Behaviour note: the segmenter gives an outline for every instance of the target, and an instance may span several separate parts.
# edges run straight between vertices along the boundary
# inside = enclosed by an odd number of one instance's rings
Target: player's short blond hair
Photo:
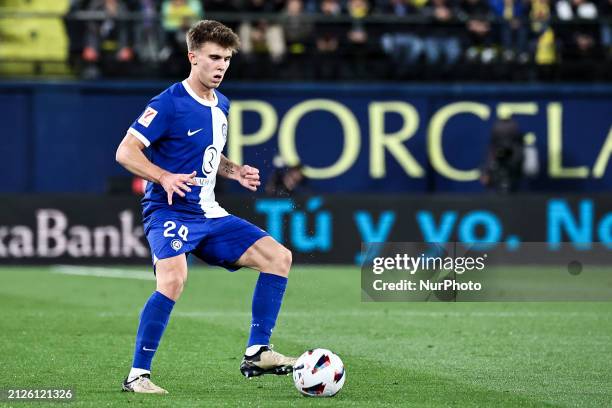
[[[235,52],[240,48],[240,41],[238,35],[231,29],[218,21],[210,20],[201,20],[192,26],[188,32],[186,38],[188,49],[191,52],[197,50],[206,42],[212,42],[217,44],[224,48],[228,48]]]

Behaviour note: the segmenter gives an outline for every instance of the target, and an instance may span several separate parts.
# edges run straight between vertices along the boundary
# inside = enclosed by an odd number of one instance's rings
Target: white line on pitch
[[[148,280],[156,280],[152,272],[136,271],[125,269],[114,268],[94,267],[63,265],[56,265],[51,268],[52,273],[67,275],[82,276],[125,279]]]

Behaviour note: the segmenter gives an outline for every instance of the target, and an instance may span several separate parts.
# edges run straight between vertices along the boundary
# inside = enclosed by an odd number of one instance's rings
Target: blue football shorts
[[[211,218],[195,217],[173,212],[158,212],[147,218],[144,224],[144,230],[152,252],[153,265],[160,259],[170,258],[183,253],[192,254],[209,264],[223,267],[231,271],[241,268],[234,264],[246,250],[258,240],[268,235],[265,231],[245,220],[232,215],[219,218]]]

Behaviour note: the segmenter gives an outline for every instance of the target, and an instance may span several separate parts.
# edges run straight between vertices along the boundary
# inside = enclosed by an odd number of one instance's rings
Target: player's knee
[[[161,280],[158,280],[157,289],[159,291],[163,294],[171,299],[176,301],[180,296],[183,290],[185,282],[185,280],[182,276],[178,275],[174,275],[168,276]]]
[[[292,263],[292,255],[291,251],[283,246],[281,246],[282,249],[278,251],[278,253],[275,258],[276,268],[275,268],[278,272],[279,275],[287,277],[289,273]]]

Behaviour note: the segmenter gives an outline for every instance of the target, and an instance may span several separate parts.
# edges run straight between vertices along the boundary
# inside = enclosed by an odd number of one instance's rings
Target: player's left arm
[[[238,181],[242,186],[252,191],[256,191],[260,183],[259,169],[246,165],[238,165],[230,160],[222,154],[219,165],[218,174],[224,177]]]

